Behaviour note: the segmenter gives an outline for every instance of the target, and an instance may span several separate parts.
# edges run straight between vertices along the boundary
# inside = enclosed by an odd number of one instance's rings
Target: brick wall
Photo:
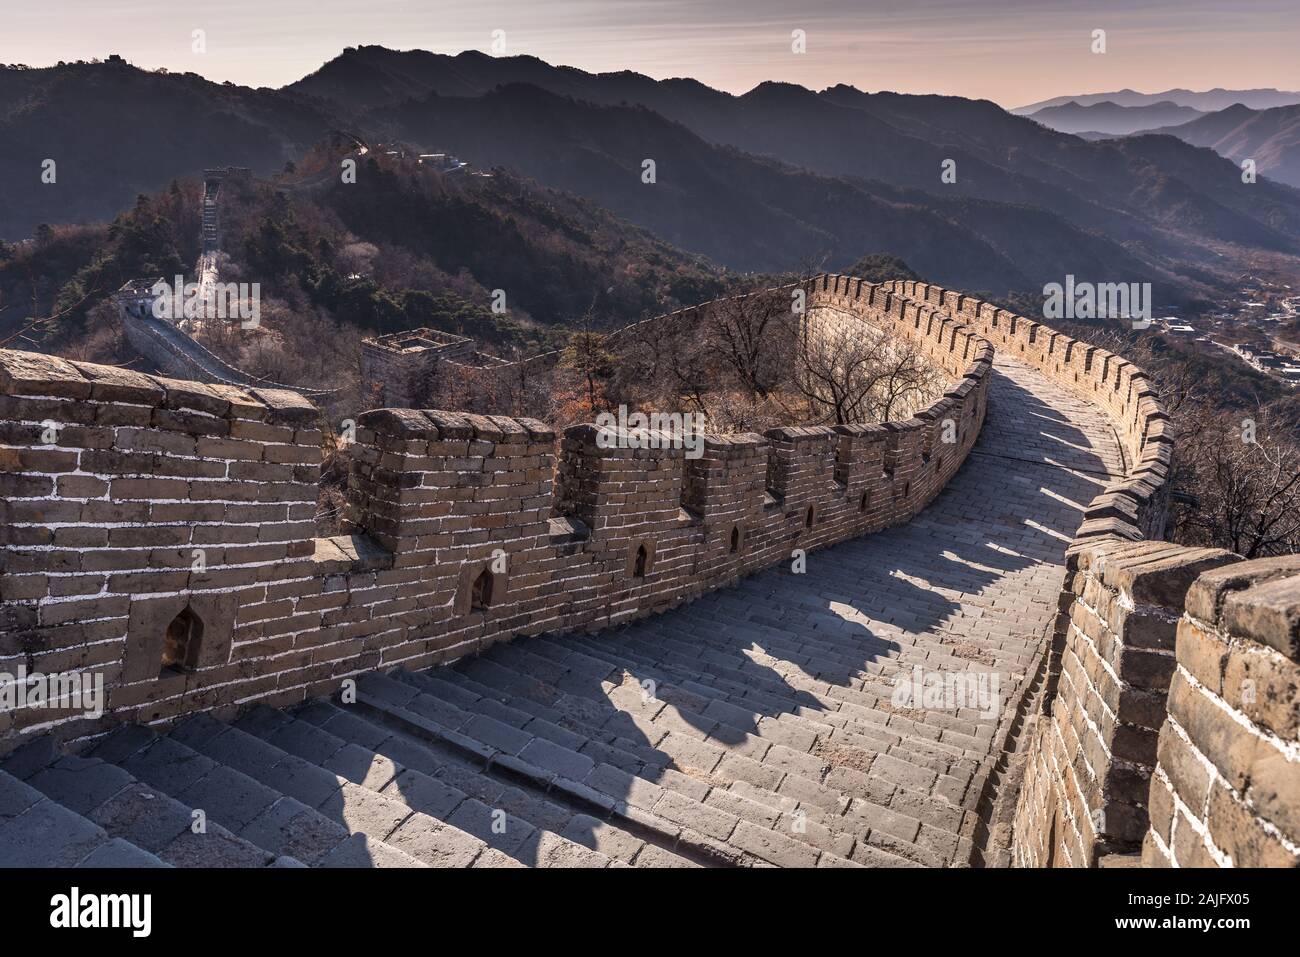
[[[0,672],[76,670],[104,675],[109,711],[99,722],[38,709],[0,715],[0,746],[11,747],[20,733],[50,728],[70,738],[122,721],[164,721],[179,714],[261,701],[281,705],[335,692],[345,677],[401,664],[415,669],[453,659],[498,640],[550,630],[604,627],[667,608],[808,550],[905,522],[942,489],[976,441],[984,415],[993,348],[962,324],[855,279],[825,277],[810,284],[809,304],[839,323],[866,322],[918,343],[955,380],[944,396],[912,418],[879,426],[786,427],[761,435],[708,437],[701,458],[688,459],[682,448],[632,448],[625,434],[606,447],[595,426],[577,426],[560,437],[535,420],[418,410],[378,410],[361,415],[352,456],[346,536],[314,538],[312,521],[321,452],[316,409],[293,392],[191,383],[20,352],[0,351],[0,491],[5,532],[0,540]],[[183,667],[164,667],[176,645],[187,648]],[[945,419],[958,424],[956,443],[941,442]]]
[[[920,282],[900,281],[884,285],[897,293],[928,304],[961,321],[990,342],[1001,353],[1028,363],[1055,382],[1104,410],[1122,444],[1126,455],[1127,477],[1107,487],[1088,505],[1077,539],[1100,536],[1115,536],[1131,540],[1164,538],[1174,440],[1169,420],[1146,373],[1122,357],[1055,331],[1038,322],[961,293]]]
[[[1177,624],[1177,657],[1169,694],[1168,713],[1159,731],[1158,760],[1150,791],[1150,827],[1145,836],[1142,859],[1146,866],[1221,867],[1300,867],[1300,635],[1300,555],[1234,564],[1200,576],[1188,593],[1185,613]]]
[[[320,439],[315,408],[295,393],[199,384],[25,353],[4,352],[0,371],[0,670],[13,675],[18,665],[46,672],[99,671],[111,693],[111,708],[147,718],[175,712],[183,695],[187,710],[232,700],[225,688],[251,673],[258,645],[248,640],[249,625],[283,608],[275,584],[312,556]],[[160,673],[160,644],[167,625],[191,600],[208,625],[203,641],[204,655],[193,675]],[[49,711],[0,713],[0,731],[18,730],[52,720]]]
[[[1091,539],[1072,548],[1067,556],[1067,620],[1058,657],[1050,712],[1035,723],[1026,756],[1028,762],[1014,820],[1012,850],[1014,862],[1021,866],[1092,867],[1110,855],[1136,853],[1148,828],[1147,808],[1157,756],[1157,744],[1175,665],[1175,628],[1187,591],[1202,572],[1239,561],[1238,557],[1224,550],[1187,548],[1163,542],[1129,542],[1119,538]]]
[[[920,282],[898,282],[885,286],[914,301],[929,303],[986,338],[1003,354],[1027,362],[1057,384],[1100,408],[1112,424],[1125,455],[1125,477],[1104,488],[1088,505],[1067,554],[1067,572],[1051,643],[1044,661],[1041,698],[1024,731],[1023,774],[1013,822],[1012,857],[1021,866],[1096,866],[1125,859],[1133,861],[1147,830],[1159,741],[1174,672],[1177,624],[1188,589],[1201,571],[1240,560],[1223,551],[1182,548],[1163,542],[1174,444],[1170,422],[1146,374],[1123,358],[970,296]]]

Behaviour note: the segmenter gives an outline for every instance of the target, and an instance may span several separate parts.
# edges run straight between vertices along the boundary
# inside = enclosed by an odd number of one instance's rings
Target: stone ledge
[[[1300,662],[1300,573],[1289,577],[1274,579],[1228,595],[1223,602],[1222,628],[1230,634],[1250,639],[1276,649],[1293,661]]]
[[[1279,579],[1296,579],[1292,586],[1300,596],[1300,555],[1286,555],[1277,557],[1246,561],[1234,566],[1211,571],[1201,576],[1189,591],[1186,604],[1187,612],[1194,617],[1215,626],[1224,626],[1225,601],[1236,592],[1248,591]]]
[[[89,363],[68,361],[55,356],[11,350],[0,350],[0,394],[11,396],[36,396],[151,406],[160,410],[196,412],[222,419],[263,421],[284,425],[311,425],[320,414],[315,405],[297,393],[286,389],[214,385]]]

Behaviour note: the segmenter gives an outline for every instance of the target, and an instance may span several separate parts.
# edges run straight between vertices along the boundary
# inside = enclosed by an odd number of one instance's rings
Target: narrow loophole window
[[[814,526],[815,512],[813,506],[809,506],[806,512],[805,521],[805,527],[810,529]]]
[[[202,621],[188,605],[168,625],[165,633],[159,677],[182,673],[192,670],[196,666],[203,629]]]
[[[646,575],[648,556],[645,545],[640,545],[636,554],[633,572],[634,577],[643,579]]]
[[[740,543],[740,532],[739,527],[733,527],[731,531],[730,540],[730,553],[734,554],[738,552]]]
[[[484,569],[474,581],[471,591],[471,611],[486,611],[490,605],[493,592],[493,576],[490,570]]]

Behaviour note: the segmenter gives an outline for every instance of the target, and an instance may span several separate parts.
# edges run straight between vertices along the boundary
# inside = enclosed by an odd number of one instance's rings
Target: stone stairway
[[[447,747],[389,726],[403,723],[380,708],[336,706],[319,700],[289,713],[256,706],[231,725],[203,714],[180,722],[165,736],[140,726],[124,727],[92,744],[84,754],[58,754],[46,738],[29,744],[0,763],[0,866],[367,867],[690,866],[695,862],[550,797],[542,790],[519,787],[504,775],[491,773],[462,748]],[[366,700],[412,687],[374,675],[362,681]],[[207,825],[194,833],[196,815]]]
[[[206,198],[203,205],[202,224],[202,231],[203,247],[205,251],[211,251],[216,249],[218,242],[216,210],[215,202]]]
[[[159,857],[123,839],[111,837],[104,827],[49,797],[7,772],[0,771],[0,864],[9,867],[167,867]]]
[[[430,713],[434,700],[446,726],[460,720],[446,708],[450,699],[481,715],[491,714],[514,730],[513,737],[478,718],[457,728],[480,742],[491,733],[494,745],[556,777],[551,786],[595,789],[614,814],[664,827],[665,833],[735,864],[765,863],[786,866],[825,866],[851,863],[885,866],[956,864],[973,824],[960,803],[976,763],[955,746],[901,748],[899,736],[845,712],[816,711],[799,702],[807,692],[797,689],[784,699],[765,691],[762,682],[730,683],[714,669],[656,668],[632,653],[628,634],[615,632],[606,637],[535,638],[524,645],[502,645],[450,669],[398,677],[431,693],[400,706]],[[405,696],[386,689],[390,705]]]
[[[122,728],[75,755],[59,755],[39,740],[0,762],[0,863],[71,865],[116,861],[157,866],[955,866],[1006,861],[984,845],[1006,728],[1016,726],[1016,705],[1033,684],[1063,583],[1063,545],[1078,526],[1083,505],[1119,471],[1118,444],[1098,414],[1018,362],[998,357],[985,434],[950,487],[911,523],[808,555],[808,575],[773,568],[670,612],[596,634],[541,635],[495,646],[441,669],[362,676],[350,704],[317,700],[284,712],[255,706],[230,723],[200,714],[162,734],[140,727]],[[999,680],[991,709],[895,706],[894,685],[918,668],[937,674],[969,673]],[[196,809],[207,816],[206,835],[189,829]]]
[[[208,252],[214,251],[218,248],[217,215],[217,199],[220,189],[220,184],[213,181],[206,181],[202,206],[202,229],[203,251]]]
[[[255,706],[230,724],[202,714],[180,722],[166,735],[138,726],[119,729],[78,754],[61,755],[43,738],[0,763],[5,816],[0,829],[0,861],[27,866],[114,862],[124,866],[454,866],[903,866],[952,864],[963,835],[965,812],[934,786],[960,801],[971,762],[957,745],[902,746],[902,739],[871,718],[874,694],[849,695],[835,714],[790,700],[773,703],[775,688],[722,666],[688,669],[671,636],[636,637],[626,630],[605,636],[538,637],[525,644],[500,645],[450,668],[363,677],[353,706],[317,700],[290,712]],[[45,833],[59,832],[58,846],[42,851]],[[204,833],[192,833],[197,810],[207,821]],[[786,689],[801,700],[811,689]]]

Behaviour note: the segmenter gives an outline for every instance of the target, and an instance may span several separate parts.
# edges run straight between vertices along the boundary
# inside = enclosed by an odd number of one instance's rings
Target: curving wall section
[[[0,350],[0,672],[42,671],[102,678],[109,698],[102,718],[48,708],[0,711],[0,753],[33,731],[80,738],[120,722],[152,722],[259,701],[281,705],[335,692],[346,678],[374,670],[445,662],[514,636],[613,625],[667,608],[808,550],[905,522],[944,488],[977,440],[986,412],[995,348],[1091,402],[1110,421],[1126,452],[1126,475],[1092,500],[1067,554],[1064,587],[1043,677],[1041,705],[1020,740],[1023,777],[1014,814],[1013,860],[1020,865],[1295,865],[1300,862],[1300,712],[1296,692],[1300,646],[1300,564],[1293,558],[1246,562],[1229,553],[1162,542],[1173,446],[1167,419],[1144,373],[1120,358],[968,296],[919,282],[875,285],[847,277],[823,276],[779,291],[807,294],[806,330],[852,335],[860,323],[915,343],[953,382],[942,398],[907,420],[873,426],[785,427],[759,435],[709,436],[698,459],[633,434],[576,426],[560,436],[536,420],[408,409],[366,412],[352,447],[347,536],[313,538],[321,437],[317,408],[294,392],[243,384],[190,382],[27,353]],[[713,303],[639,323],[627,335],[690,327]]]
[[[1098,406],[1112,424],[1126,455],[1126,476],[1094,497],[1067,554],[1066,578],[1045,677],[1040,717],[1029,734],[1014,824],[1013,859],[1018,865],[1084,867],[1142,863],[1148,866],[1295,866],[1300,863],[1300,755],[1294,744],[1298,710],[1295,677],[1300,654],[1300,564],[1293,558],[1246,562],[1222,549],[1190,548],[1163,542],[1174,444],[1169,420],[1144,372],[1120,357],[969,296],[920,282],[895,282],[891,288],[968,323],[1005,355],[1030,363],[1054,382]]]
[[[1168,414],[1160,403],[1148,376],[1138,367],[1115,354],[1051,329],[1047,326],[968,295],[921,282],[899,281],[886,285],[907,298],[927,303],[968,325],[993,344],[1000,354],[1024,361],[1081,398],[1101,408],[1115,430],[1126,456],[1126,478],[1104,489],[1087,508],[1075,542],[1092,537],[1112,536],[1133,540],[1164,537],[1174,440]]]
[[[976,441],[984,418],[993,349],[962,322],[862,282],[828,276],[807,285],[810,314],[848,329],[860,322],[915,341],[954,381],[943,397],[911,419],[879,425],[777,428],[764,435],[708,436],[697,459],[644,433],[611,433],[586,424],[557,435],[537,420],[388,408],[363,414],[351,454],[347,536],[312,537],[321,438],[315,406],[289,391],[189,382],[22,352],[0,351],[0,668],[99,674],[105,682],[109,708],[99,720],[41,709],[0,714],[0,746],[36,729],[74,738],[123,721],[153,722],[257,700],[282,705],[336,692],[345,677],[402,664],[415,669],[451,660],[500,640],[550,630],[600,628],[662,610],[808,550],[905,522],[944,488]],[[177,642],[187,648],[182,668],[168,657]]]

